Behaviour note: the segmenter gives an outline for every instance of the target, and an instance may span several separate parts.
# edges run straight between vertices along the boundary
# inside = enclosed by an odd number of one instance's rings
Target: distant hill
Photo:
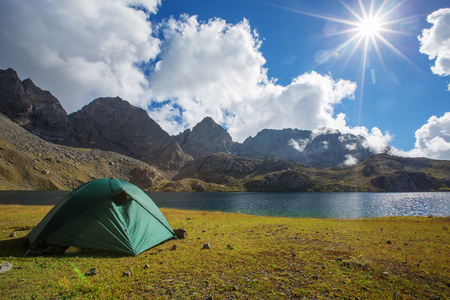
[[[311,192],[334,191],[377,191],[398,192],[450,190],[450,161],[440,161],[425,159],[396,157],[384,154],[372,156],[353,166],[325,168],[316,168],[285,160],[275,159],[255,160],[222,153],[218,153],[197,159],[189,163],[180,170],[173,180],[179,180],[187,178],[194,178],[209,183],[214,183],[232,186],[245,191],[292,191]]]
[[[0,189],[71,189],[87,181],[97,178],[113,176],[130,181],[143,188],[152,190],[199,191],[419,191],[450,190],[450,162],[377,155],[370,151],[363,137],[325,129],[320,134],[305,130],[291,129],[275,130],[265,129],[241,143],[234,142],[226,130],[211,118],[207,117],[195,126],[176,136],[170,136],[144,111],[119,98],[98,98],[78,111],[68,115],[60,103],[50,92],[41,90],[29,79],[21,81],[13,69],[0,70]],[[350,162],[359,161],[355,166],[345,166]]]

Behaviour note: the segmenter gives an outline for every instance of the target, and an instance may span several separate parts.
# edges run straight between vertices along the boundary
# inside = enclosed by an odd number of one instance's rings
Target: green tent
[[[73,246],[82,248],[95,249],[119,252],[133,255],[137,255],[150,248],[174,237],[174,232],[162,213],[150,198],[140,189],[131,183],[113,178],[105,178],[92,181],[81,186],[69,193],[57,204],[51,210],[43,219],[27,236],[30,242],[30,251],[49,246],[60,246],[64,247]]]

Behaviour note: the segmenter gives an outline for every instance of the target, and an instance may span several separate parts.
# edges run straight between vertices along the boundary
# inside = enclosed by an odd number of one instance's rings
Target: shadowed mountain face
[[[94,148],[111,151],[137,158],[145,162],[156,165],[166,170],[177,169],[193,158],[185,154],[178,145],[157,123],[153,121],[143,109],[138,108],[119,98],[100,98],[93,101],[77,112],[68,115],[59,102],[50,92],[42,90],[34,85],[30,79],[21,81],[14,70],[0,70],[0,112],[4,114],[27,130],[40,136],[49,141],[76,147]]]
[[[190,159],[181,149],[175,141],[153,120],[148,115],[143,109],[133,106],[120,98],[100,98],[93,101],[78,111],[69,115],[69,118],[75,129],[75,136],[79,143],[84,147],[95,148],[112,151],[138,158],[146,162],[151,163],[166,168],[178,168]]]
[[[202,156],[219,152],[230,153],[233,142],[231,137],[223,127],[214,122],[213,118],[206,117],[191,130],[188,129],[178,135],[173,137],[179,144],[185,153],[190,155],[195,158],[201,157]]]
[[[22,81],[18,78],[17,73],[11,69],[0,70],[0,112],[6,115],[12,120],[26,129],[50,140],[61,139],[71,135],[73,129],[66,112],[58,100],[50,92],[42,90],[34,85],[34,83],[29,79]]]

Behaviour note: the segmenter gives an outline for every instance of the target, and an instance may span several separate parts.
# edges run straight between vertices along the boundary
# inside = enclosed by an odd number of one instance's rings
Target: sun
[[[380,33],[383,29],[382,24],[383,26],[383,23],[380,19],[372,17],[367,17],[369,18],[364,19],[358,24],[357,28],[359,32],[360,35],[367,38],[367,37],[371,38],[375,36],[380,34]]]

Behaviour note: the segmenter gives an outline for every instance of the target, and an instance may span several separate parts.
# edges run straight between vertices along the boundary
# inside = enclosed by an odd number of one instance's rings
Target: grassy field
[[[450,295],[450,236],[449,232],[450,218],[420,217],[400,217],[354,220],[302,219],[250,216],[241,214],[161,209],[173,228],[185,228],[188,232],[188,238],[183,240],[172,240],[149,250],[136,257],[120,256],[110,253],[89,251],[78,255],[45,257],[23,256],[27,249],[26,235],[43,217],[51,207],[0,205],[0,262],[8,261],[14,265],[12,269],[0,275],[0,298],[5,299],[231,299],[407,299],[448,299]],[[84,276],[85,271],[97,266],[98,274],[94,276]],[[205,242],[210,242],[211,250],[201,250]],[[8,237],[13,230],[17,232],[17,238]],[[178,244],[176,250],[170,250],[174,244]],[[130,272],[131,276],[124,276],[123,272]]]

